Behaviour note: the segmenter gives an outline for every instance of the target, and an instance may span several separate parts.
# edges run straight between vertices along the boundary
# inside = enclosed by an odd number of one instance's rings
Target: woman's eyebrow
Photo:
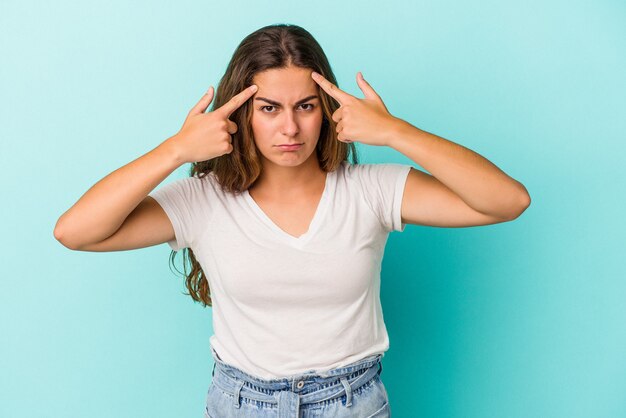
[[[266,102],[272,105],[278,106],[282,106],[282,104],[278,102],[268,99],[264,97],[256,97],[255,100],[261,100]],[[298,105],[313,99],[318,98],[320,98],[316,95],[312,95],[307,97],[296,102],[295,104]]]

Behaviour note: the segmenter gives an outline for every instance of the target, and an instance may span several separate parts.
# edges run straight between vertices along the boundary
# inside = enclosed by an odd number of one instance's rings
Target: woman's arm
[[[406,217],[403,209],[403,217],[412,223],[424,223],[481,224],[513,219],[523,212],[530,204],[530,197],[525,187],[480,155],[466,148],[440,137],[419,129],[405,121],[390,114],[382,99],[363,77],[361,73],[357,73],[357,83],[366,97],[359,99],[345,92],[319,74],[312,72],[311,76],[325,92],[338,101],[340,107],[331,116],[336,125],[337,137],[340,141],[351,142],[355,139],[365,144],[392,147],[429,171],[432,175],[420,174],[417,169],[409,175],[408,190],[403,199],[403,207],[414,207]],[[422,200],[422,193],[429,188],[432,196],[429,201]],[[450,208],[449,212],[439,219],[433,213]]]
[[[118,242],[96,246],[92,245],[99,243],[115,234],[130,214],[148,195],[152,190],[182,164],[204,161],[232,152],[232,136],[238,129],[237,125],[228,119],[232,113],[249,100],[258,88],[254,84],[241,91],[216,110],[206,113],[208,107],[213,99],[214,91],[212,86],[189,112],[180,131],[146,154],[111,173],[93,186],[66,212],[58,220],[54,232],[54,237],[69,248],[79,248],[89,244],[91,249],[104,250],[103,248],[136,248],[149,242],[153,242],[155,237],[147,239],[124,235],[121,240],[133,239],[133,243]],[[146,212],[139,210],[140,229],[153,220],[147,218]],[[156,230],[159,239],[163,239],[165,229],[172,230],[161,225],[162,229]],[[148,213],[152,213],[153,202],[149,202]],[[156,218],[165,219],[162,212]]]
[[[417,128],[402,119],[396,118],[395,122],[388,131],[387,145],[400,152],[428,171],[438,180],[459,196],[470,207],[480,213],[503,219],[514,219],[530,205],[530,197],[524,185],[509,176],[488,160],[475,152],[469,149],[440,137]]]
[[[85,245],[100,242],[109,237],[117,231],[128,216],[149,193],[183,163],[179,158],[177,149],[171,137],[147,153],[111,173],[99,181],[93,186],[71,207],[59,218],[54,230],[55,238],[69,248],[75,249]]]

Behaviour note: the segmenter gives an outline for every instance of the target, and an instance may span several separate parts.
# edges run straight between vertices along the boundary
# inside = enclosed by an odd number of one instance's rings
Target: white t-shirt
[[[208,280],[212,299],[214,335],[210,336],[210,345],[223,361],[259,378],[272,379],[287,377],[313,370],[320,372],[348,364],[373,354],[383,353],[390,347],[380,301],[380,276],[382,259],[389,232],[404,230],[406,224],[401,222],[401,204],[405,182],[411,166],[393,163],[375,164],[354,164],[344,161],[337,170],[328,173],[324,191],[308,231],[297,238],[282,230],[265,214],[248,193],[234,194],[222,191],[213,172],[201,179],[196,176],[178,179],[149,193],[164,209],[174,228],[176,238],[168,243],[173,250],[191,247]]]

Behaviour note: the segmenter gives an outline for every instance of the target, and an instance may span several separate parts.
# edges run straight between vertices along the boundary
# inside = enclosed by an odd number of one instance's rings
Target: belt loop
[[[352,389],[345,376],[340,376],[340,380],[344,387],[346,392],[346,407],[350,407],[352,404]]]
[[[244,384],[244,381],[242,380],[237,379],[237,382],[234,395],[234,405],[236,408],[240,408],[240,393],[241,389]]]

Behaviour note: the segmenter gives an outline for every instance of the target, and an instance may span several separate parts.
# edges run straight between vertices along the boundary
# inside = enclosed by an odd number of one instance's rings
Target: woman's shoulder
[[[342,164],[340,165],[340,169],[348,174],[376,173],[380,172],[389,171],[401,171],[409,166],[405,164],[398,163],[392,162],[382,162],[378,163],[374,162],[370,163],[351,163],[347,161],[342,161]]]
[[[344,160],[337,169],[337,175],[342,176],[346,178],[355,178],[360,176],[365,169],[366,171],[371,164],[365,163],[354,163]]]
[[[200,176],[196,174],[178,178],[162,185],[152,192],[158,194],[172,193],[191,197],[199,195],[204,195],[214,190],[216,186],[217,181],[212,173],[207,173],[209,174]]]

